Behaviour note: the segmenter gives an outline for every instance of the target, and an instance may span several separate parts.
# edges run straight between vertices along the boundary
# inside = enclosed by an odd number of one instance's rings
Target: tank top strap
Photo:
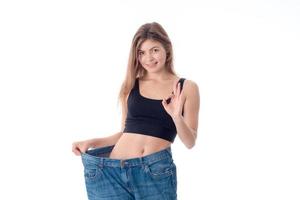
[[[181,92],[183,88],[183,84],[185,80],[185,78],[180,78],[178,82],[180,82],[180,92]]]
[[[138,76],[135,80],[135,82],[133,88],[136,89],[137,89],[139,85],[138,86],[139,83],[138,78],[139,80]]]

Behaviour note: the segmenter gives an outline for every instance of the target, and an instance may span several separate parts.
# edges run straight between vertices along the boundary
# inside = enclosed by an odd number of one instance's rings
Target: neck
[[[164,71],[165,72],[155,73],[146,73],[144,77],[142,78],[145,80],[155,80],[159,81],[172,79],[174,76],[174,75]]]

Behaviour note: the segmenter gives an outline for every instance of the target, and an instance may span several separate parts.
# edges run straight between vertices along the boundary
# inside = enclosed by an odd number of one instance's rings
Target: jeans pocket
[[[161,179],[159,178],[164,178],[172,175],[175,166],[172,160],[170,159],[162,159],[164,160],[159,160],[159,161],[148,164],[146,164],[146,171],[152,176],[150,177]]]
[[[84,176],[86,181],[90,181],[99,180],[100,177],[101,179],[102,173],[103,173],[101,168],[99,166],[95,165],[88,165],[90,166],[85,166],[84,169]]]

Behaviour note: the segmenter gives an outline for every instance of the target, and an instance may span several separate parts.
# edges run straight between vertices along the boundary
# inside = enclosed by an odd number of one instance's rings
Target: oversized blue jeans
[[[108,157],[114,146],[114,145],[89,150],[81,154],[82,161],[84,168],[84,175],[87,194],[89,200],[177,200],[177,185],[176,166],[173,161],[171,149],[170,147],[146,156],[128,159],[112,159]]]

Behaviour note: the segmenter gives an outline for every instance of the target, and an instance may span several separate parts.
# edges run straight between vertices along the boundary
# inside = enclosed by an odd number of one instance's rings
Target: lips
[[[151,64],[146,64],[146,66],[151,67],[155,66],[159,63],[157,62],[155,62]]]

